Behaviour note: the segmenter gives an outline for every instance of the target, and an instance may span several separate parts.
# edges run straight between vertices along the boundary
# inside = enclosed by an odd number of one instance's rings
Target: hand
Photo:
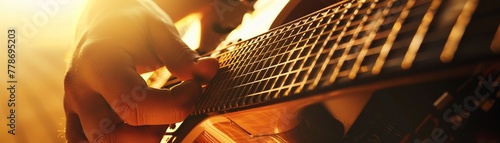
[[[211,58],[202,58],[183,43],[180,39],[172,23],[166,15],[150,1],[127,1],[114,6],[110,6],[105,10],[94,10],[92,3],[84,12],[84,17],[80,22],[77,33],[80,38],[64,81],[65,94],[64,105],[67,119],[66,128],[66,137],[69,142],[116,142],[120,143],[131,142],[159,142],[163,135],[168,124],[182,121],[193,111],[195,102],[201,94],[201,84],[206,84],[216,73],[218,69],[218,60]],[[165,66],[173,75],[185,81],[171,90],[150,88],[139,74],[157,69]]]

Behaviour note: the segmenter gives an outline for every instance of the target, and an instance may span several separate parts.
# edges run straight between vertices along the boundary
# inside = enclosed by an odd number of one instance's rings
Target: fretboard
[[[478,0],[459,0],[453,2],[438,0],[345,0],[264,33],[251,39],[231,44],[222,52],[216,56],[220,62],[221,69],[209,85],[196,109],[194,114],[200,114],[221,111],[265,102],[293,96],[327,87],[332,88],[341,87],[347,83],[372,77],[408,70],[421,63],[436,63],[440,64],[449,62],[453,60],[463,34],[478,3]],[[443,21],[444,15],[442,11],[451,4],[458,4],[460,8],[455,10],[456,14],[446,15],[447,21]]]

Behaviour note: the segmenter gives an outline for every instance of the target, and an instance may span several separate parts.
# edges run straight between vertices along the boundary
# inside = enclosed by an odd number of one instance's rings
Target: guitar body
[[[334,40],[340,38],[333,46],[357,49],[343,54],[347,58],[340,58],[336,61],[345,61],[346,65],[359,68],[359,73],[347,70],[341,65],[328,71],[327,61],[318,73],[332,73],[339,79],[328,83],[313,85],[292,86],[284,93],[279,92],[283,88],[274,84],[287,83],[288,79],[274,81],[272,88],[280,89],[269,93],[277,97],[246,99],[229,104],[225,104],[212,108],[203,109],[187,118],[177,130],[171,134],[167,142],[407,142],[416,139],[426,139],[425,135],[415,135],[421,125],[421,121],[428,117],[442,98],[444,93],[460,87],[462,83],[469,81],[469,77],[474,76],[493,67],[498,67],[499,59],[498,52],[500,45],[496,41],[500,40],[498,29],[499,20],[493,18],[495,14],[474,19],[482,22],[470,22],[460,44],[456,57],[452,62],[437,58],[440,53],[431,48],[420,48],[424,56],[417,56],[409,69],[405,63],[415,39],[421,33],[426,21],[421,19],[412,19],[416,24],[400,22],[409,29],[403,27],[400,31],[411,31],[406,34],[402,32],[392,42],[369,40],[369,32],[365,32],[367,39],[342,41],[346,37],[329,38]],[[281,29],[285,23],[299,23],[315,15],[307,15],[328,6],[332,9],[343,6],[350,7],[349,1],[342,1],[343,4],[335,5],[338,1],[308,1],[292,0],[287,3],[273,2],[275,6],[263,6],[268,9],[257,9],[252,16],[253,22],[243,21],[242,25],[227,37],[228,41],[234,41],[239,38],[246,40],[255,36],[268,37],[263,33],[270,29]],[[499,8],[492,6],[492,1],[459,0],[455,2],[442,2],[434,16],[435,20],[429,26],[427,35],[423,33],[423,46],[432,47],[447,47],[458,21],[468,9],[452,7],[458,5],[468,5],[475,2],[478,14],[489,13]],[[422,13],[420,17],[426,17],[438,0],[424,0],[420,1],[404,0],[381,0],[374,2],[371,8],[379,8],[378,3],[403,5],[387,11],[374,11],[372,15],[385,15],[386,21],[397,23],[400,11],[404,11],[405,6],[414,6],[408,17]],[[357,63],[356,58],[349,58],[350,53],[362,53],[364,48],[371,49],[370,45],[363,47],[364,42],[381,46],[373,48],[382,52],[383,46],[390,44],[394,47],[407,47],[386,56],[393,57],[376,73],[377,57],[366,58],[376,64],[367,66],[355,66],[366,62]],[[228,98],[227,102],[243,93],[257,93],[267,87],[243,87],[240,92],[228,92],[234,90],[215,90],[230,86],[238,87],[239,80],[235,78],[226,82],[221,79],[230,77],[220,75],[210,84],[202,100],[210,101],[215,100],[207,96],[230,93],[220,98]],[[396,26],[391,25],[374,30],[372,39],[389,39]],[[231,72],[231,66],[226,66],[223,52],[232,50],[227,48],[217,50],[213,55],[221,54],[221,72]],[[288,60],[274,61],[270,58],[268,65],[277,65]],[[296,73],[291,82],[299,81],[301,73]],[[318,54],[313,64],[323,62]],[[285,74],[285,67],[274,71]],[[219,86],[218,81],[228,83],[228,86]],[[306,75],[315,75],[312,68]],[[369,29],[378,26],[368,26],[360,29]],[[378,22],[366,22],[365,25],[376,24]],[[480,48],[467,48],[474,44]],[[480,38],[466,34],[485,36]],[[382,28],[389,29],[385,34]],[[394,119],[381,119],[381,116]],[[263,21],[272,17],[272,21]],[[379,25],[383,25],[385,21],[380,21]],[[491,93],[498,94],[498,89]],[[354,31],[356,28],[345,28]],[[264,74],[264,78],[272,75]],[[468,52],[478,53],[468,55]],[[453,10],[459,11],[455,15]],[[339,25],[333,28],[343,27]],[[345,31],[339,34],[349,33]],[[468,93],[473,91],[462,91]],[[391,18],[391,14],[396,16]],[[398,54],[402,55],[399,59]]]

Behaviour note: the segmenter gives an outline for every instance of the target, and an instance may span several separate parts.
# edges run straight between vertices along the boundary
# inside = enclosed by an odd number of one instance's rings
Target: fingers
[[[187,81],[171,90],[173,91],[148,88],[145,82],[137,73],[133,64],[133,58],[124,51],[116,47],[121,46],[111,41],[101,40],[87,45],[87,50],[79,57],[86,60],[78,64],[79,68],[82,73],[82,81],[91,89],[99,93],[105,101],[119,117],[130,125],[136,126],[143,125],[156,125],[174,123],[184,120],[191,112],[196,98],[201,94],[201,86],[199,82],[193,81]],[[201,59],[194,68],[203,69],[206,65],[216,67],[206,71],[200,70],[203,78],[210,78],[215,72],[218,67],[218,63],[213,59]],[[110,51],[103,52],[100,49],[113,49]],[[81,116],[92,116],[93,112]],[[96,102],[97,98],[92,101],[88,101],[88,103]]]
[[[197,77],[202,79],[203,83],[205,83],[213,77],[219,66],[217,60],[212,58],[202,58],[194,51],[189,48],[181,39],[174,25],[168,17],[163,11],[157,11],[157,15],[164,15],[167,20],[155,18],[151,18],[151,21],[149,21],[150,27],[149,32],[151,35],[151,48],[155,51],[156,55],[173,75],[184,81],[191,80],[197,78]]]
[[[158,126],[131,126],[127,124],[119,124],[114,131],[101,137],[94,140],[97,143],[152,143],[157,143],[161,142],[161,140],[168,126],[164,125]]]
[[[163,68],[156,69],[153,73],[148,79],[147,82],[149,87],[154,88],[161,89],[165,84],[168,80],[170,78],[171,74],[166,68],[167,67],[161,67]]]
[[[76,107],[75,114],[68,114],[68,125],[67,131],[68,135],[68,141],[72,142],[76,142],[88,140],[93,143],[116,143],[114,142],[126,143],[130,142],[158,143],[162,137],[167,127],[166,125],[148,126],[129,125],[127,121],[122,118],[138,118],[133,116],[137,110],[133,109],[141,106],[139,101],[123,96],[124,98],[115,102],[109,103],[103,99],[100,95],[92,94],[81,95],[78,95],[79,100],[72,100],[71,104]],[[84,131],[85,137],[80,136],[81,131]],[[72,118],[76,116],[69,116],[70,115],[75,115],[78,114],[79,118]],[[116,108],[111,108],[112,105]]]
[[[150,43],[152,50],[155,51],[157,57],[167,68],[173,75],[183,80],[189,80],[194,78],[194,75],[192,71],[193,66],[198,58],[200,57],[197,53],[189,48],[181,39],[173,23],[169,20],[165,20],[157,18],[151,18],[148,23],[150,28],[148,32],[149,32],[151,36]],[[168,19],[165,13],[161,11],[157,11],[156,15],[165,15],[165,18]]]
[[[82,116],[81,123],[90,142],[101,142],[106,143],[110,142],[131,143],[141,142],[148,143],[159,142],[165,132],[167,126],[165,122],[174,123],[170,121],[177,120],[176,122],[183,120],[190,114],[193,109],[196,99],[201,93],[200,83],[196,81],[186,81],[172,89],[171,92],[163,92],[166,94],[154,96],[152,93],[161,91],[156,89],[148,89],[145,100],[140,101],[130,97],[121,96],[124,98],[116,102],[108,103],[102,98],[98,96],[88,97],[78,101],[80,105],[78,114]],[[77,133],[83,129],[79,126],[80,121],[68,116],[68,140],[73,141],[85,141],[85,137]],[[136,118],[138,123],[131,123],[129,119],[127,120],[123,118]],[[166,101],[162,101],[163,98],[153,98],[155,97],[173,97]],[[148,124],[157,124],[158,123],[161,125],[145,125]]]
[[[88,143],[87,139],[84,133],[80,118],[78,116],[72,108],[73,106],[74,108],[74,103],[68,98],[72,98],[69,96],[75,96],[69,90],[65,91],[65,95],[63,103],[64,108],[66,117],[66,126],[65,131],[66,138],[69,143]],[[69,81],[71,78],[69,75],[65,81],[65,88],[69,88],[73,87],[70,85]]]
[[[134,107],[135,115],[131,118],[129,118],[127,124],[135,126],[146,125],[161,125],[174,123],[182,121],[193,111],[196,101],[201,94],[201,86],[199,82],[193,81],[186,81],[174,87],[170,90],[162,90],[150,88],[145,89],[142,94],[143,100],[139,100],[134,102],[138,105]]]
[[[131,126],[127,124],[121,124],[116,130],[116,131],[110,134],[103,138],[102,138],[104,142],[115,143],[157,143],[161,142],[161,140],[168,126],[164,125],[158,126]]]
[[[195,80],[190,80],[182,83],[176,86],[171,89],[171,93],[174,97],[177,102],[181,103],[180,106],[184,107],[191,112],[192,108],[193,108],[195,103],[200,96],[201,94],[202,89],[201,87],[201,83]]]
[[[69,143],[78,143],[87,141],[87,140],[84,133],[83,134],[83,129],[81,125],[80,120],[76,114],[72,113],[68,113],[66,116],[66,139],[67,139]]]
[[[196,80],[200,81],[202,85],[203,84],[207,84],[216,74],[219,68],[219,63],[217,59],[208,57],[206,57],[198,59],[194,66],[194,72]]]

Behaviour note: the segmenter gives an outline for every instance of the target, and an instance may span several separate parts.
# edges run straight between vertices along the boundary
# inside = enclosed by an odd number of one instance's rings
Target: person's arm
[[[198,81],[194,81],[196,77],[203,77],[199,80],[210,80],[215,74],[218,68],[218,64],[217,60],[213,59],[194,61],[197,55],[182,45],[186,45],[173,33],[167,34],[174,31],[158,29],[162,33],[168,33],[164,35],[153,35],[162,37],[168,43],[164,43],[165,48],[157,50],[157,55],[165,55],[161,58],[166,66],[174,76],[181,76],[185,82],[171,90],[148,88],[146,83],[136,71],[135,58],[141,57],[133,57],[128,49],[139,48],[151,48],[149,47],[139,47],[145,44],[137,44],[148,33],[143,33],[144,23],[132,15],[116,15],[98,27],[98,31],[103,32],[98,34],[99,39],[93,39],[89,37],[88,43],[84,43],[84,51],[80,55],[81,60],[78,66],[83,77],[85,84],[102,96],[110,106],[120,117],[124,121],[131,125],[155,125],[172,123],[181,121],[190,114],[194,107],[194,103],[196,99],[201,93],[201,86]]]
[[[81,71],[85,80],[84,82],[93,90],[100,94],[108,103],[111,107],[127,124],[136,126],[139,125],[155,125],[172,123],[182,121],[191,111],[194,106],[195,98],[199,96],[201,92],[201,85],[195,81],[187,81],[171,90],[148,88],[145,82],[136,72],[132,57],[125,52],[116,44],[113,41],[101,40],[88,45],[86,53],[82,54],[83,58],[87,60],[80,65],[81,69],[86,71]]]

